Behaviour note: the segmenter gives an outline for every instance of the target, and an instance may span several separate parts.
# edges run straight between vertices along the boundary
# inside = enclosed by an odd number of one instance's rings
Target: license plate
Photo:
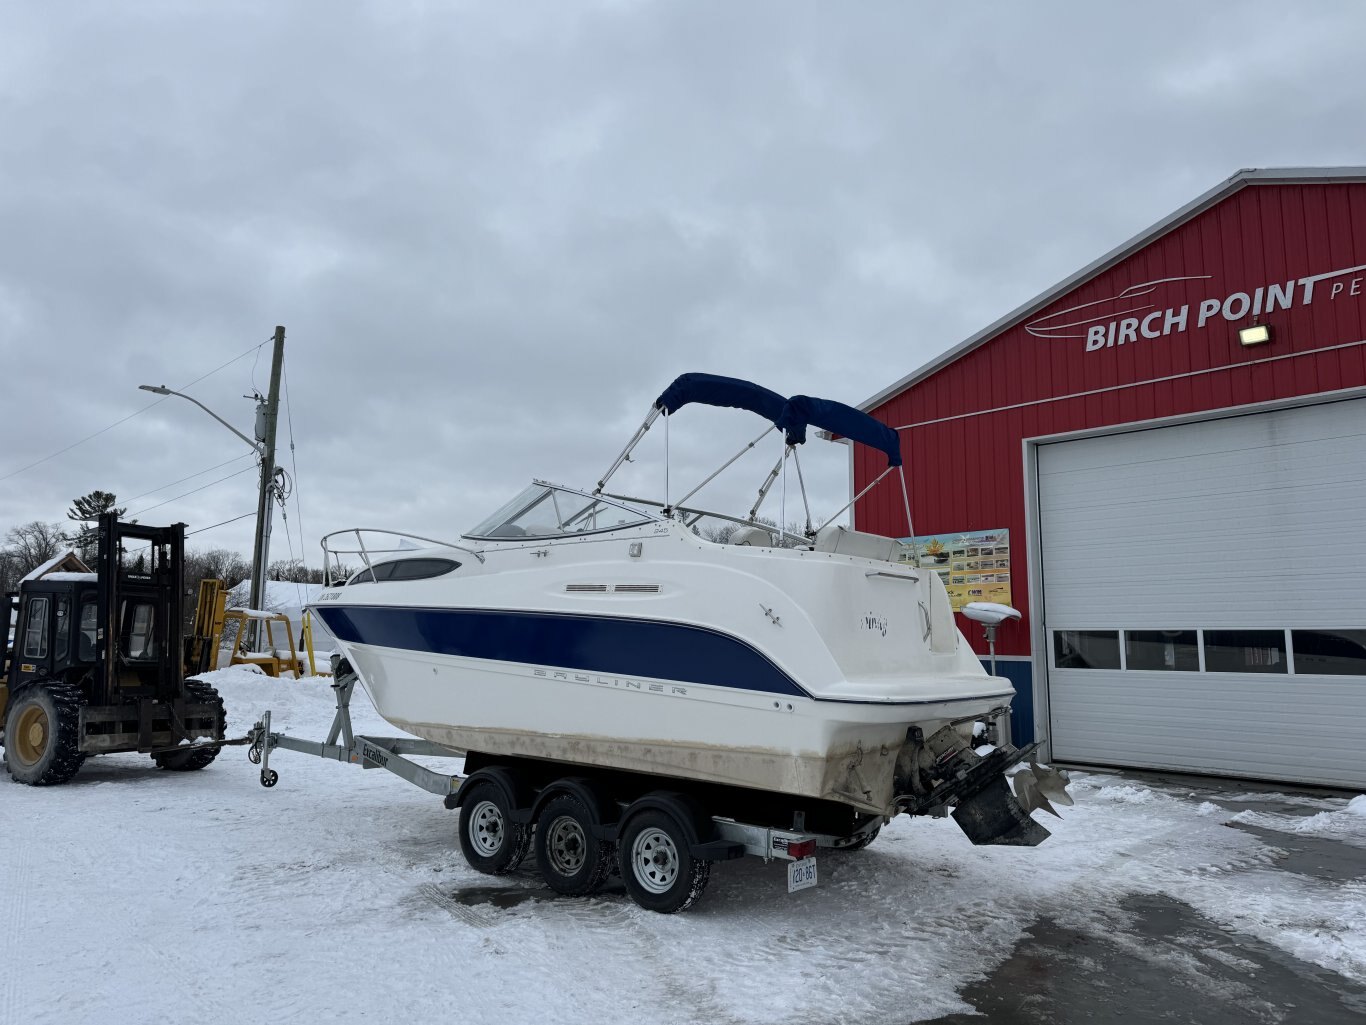
[[[789,893],[803,889],[818,886],[816,858],[813,856],[788,863],[788,889]]]

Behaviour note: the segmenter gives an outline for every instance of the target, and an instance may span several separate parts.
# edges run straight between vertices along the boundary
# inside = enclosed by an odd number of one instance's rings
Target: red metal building
[[[1366,168],[1244,170],[860,406],[900,433],[911,489],[912,532],[898,487],[875,487],[854,510],[858,529],[900,537],[944,535],[936,564],[957,598],[1008,596],[1024,618],[1000,628],[1001,671],[1017,684],[1015,739],[1041,738],[1057,759],[1358,786],[1366,784],[1366,758],[1333,755],[1333,744],[1358,752],[1366,718],[1366,331]],[[854,494],[881,472],[879,453],[854,453]],[[1005,531],[1007,555],[973,541],[974,532]],[[965,634],[982,653],[981,629],[960,618]]]

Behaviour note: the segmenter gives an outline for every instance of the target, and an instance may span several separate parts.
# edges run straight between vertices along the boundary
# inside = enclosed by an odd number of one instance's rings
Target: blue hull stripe
[[[758,650],[733,637],[703,628],[666,622],[559,613],[371,606],[342,606],[322,604],[312,607],[333,634],[341,641],[461,657],[514,662],[595,673],[652,678],[793,696],[808,696],[799,685]]]

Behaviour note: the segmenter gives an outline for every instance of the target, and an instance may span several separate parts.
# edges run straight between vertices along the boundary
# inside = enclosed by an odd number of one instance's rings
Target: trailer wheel
[[[181,772],[196,771],[204,768],[215,760],[220,750],[216,747],[201,747],[193,750],[160,752],[152,756],[157,766],[166,770]],[[209,704],[214,706],[216,722],[222,724],[225,720],[225,710],[223,702],[215,688],[198,680],[190,680],[185,683],[186,702],[197,704]]]
[[[474,786],[462,801],[459,823],[459,838],[462,851],[470,866],[481,873],[499,875],[510,873],[518,867],[527,853],[530,838],[527,827],[514,821],[509,803],[502,789],[494,782],[484,781]]]
[[[565,794],[549,800],[537,820],[535,839],[536,855],[542,877],[548,886],[559,893],[571,896],[588,895],[598,890],[610,875],[614,862],[613,843],[594,838],[592,818],[586,806],[576,796]]]
[[[31,785],[53,785],[66,782],[74,776],[86,758],[80,751],[80,713],[83,697],[78,687],[66,683],[49,681],[29,685],[19,690],[9,701],[5,735],[7,768],[13,782]]]
[[[692,857],[689,836],[673,815],[654,809],[643,811],[630,819],[622,836],[619,849],[621,875],[629,895],[641,908],[667,914],[686,910],[700,898],[709,880],[710,862]]]

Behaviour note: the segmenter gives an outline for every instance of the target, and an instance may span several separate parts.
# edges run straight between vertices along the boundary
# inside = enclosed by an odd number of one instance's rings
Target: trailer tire
[[[69,781],[84,763],[85,755],[80,752],[80,711],[84,698],[79,688],[71,684],[56,681],[28,684],[10,698],[6,720],[6,766],[13,782],[29,785],[56,785]]]
[[[581,800],[570,794],[561,794],[546,803],[537,820],[535,835],[536,856],[542,877],[550,888],[563,895],[582,896],[596,892],[606,882],[614,866],[615,854],[613,842],[594,837],[594,818]]]
[[[711,862],[694,857],[690,852],[691,840],[689,833],[674,816],[662,810],[646,809],[631,817],[622,833],[619,849],[620,872],[627,891],[636,904],[647,910],[668,914],[684,911],[693,905],[702,895],[709,881]]]
[[[520,864],[528,851],[530,839],[528,827],[514,821],[510,804],[502,788],[493,782],[485,780],[475,784],[463,798],[459,822],[459,839],[462,852],[471,867],[484,874],[501,875],[514,871]]]
[[[155,763],[159,768],[171,771],[184,772],[201,770],[214,761],[219,753],[220,747],[201,747],[193,750],[160,752],[152,756]],[[197,680],[190,680],[185,683],[186,699],[189,703],[214,705],[217,725],[216,733],[222,733],[221,727],[225,720],[225,709],[223,701],[214,687]]]

